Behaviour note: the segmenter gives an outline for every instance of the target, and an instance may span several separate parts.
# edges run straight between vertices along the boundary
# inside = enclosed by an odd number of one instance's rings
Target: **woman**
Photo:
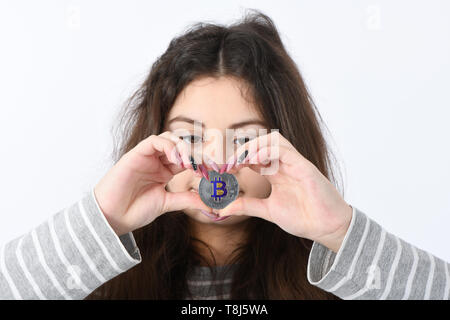
[[[2,298],[129,299],[340,299],[448,299],[450,287],[448,264],[389,233],[359,210],[347,204],[332,183],[334,177],[330,152],[321,131],[321,120],[295,64],[286,51],[271,18],[256,11],[230,27],[211,24],[198,24],[172,41],[164,54],[157,59],[144,83],[131,98],[123,115],[123,130],[115,164],[94,188],[77,203],[59,212],[29,233],[3,246],[0,257],[0,285]],[[239,197],[222,210],[213,210],[200,200],[198,188],[201,177],[208,179],[210,170],[234,174],[239,182]],[[261,174],[275,163],[279,164],[276,171],[266,175]],[[223,145],[234,145],[231,154],[223,154]],[[231,137],[225,135],[226,129],[240,129]],[[195,125],[203,125],[201,136],[196,134]],[[272,153],[274,140],[278,142],[278,154]],[[259,134],[261,129],[268,129],[267,134]],[[208,133],[218,133],[218,139]],[[198,152],[198,146],[208,151]]]

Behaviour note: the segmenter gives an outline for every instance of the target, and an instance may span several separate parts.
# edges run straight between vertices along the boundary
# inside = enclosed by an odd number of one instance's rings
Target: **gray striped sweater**
[[[50,218],[28,232],[0,246],[0,299],[82,299],[102,284],[133,267],[141,262],[141,255],[131,232],[118,237],[108,223],[99,206],[92,189],[78,201],[51,216]],[[433,255],[410,244],[388,232],[353,205],[353,214],[350,226],[339,251],[335,253],[318,243],[314,242],[309,257],[307,269],[307,276],[310,283],[343,299],[449,299],[450,285],[449,264]],[[207,267],[198,267],[189,276],[188,284],[196,299],[230,299],[228,291],[231,284],[231,275],[223,279],[220,283],[212,282]],[[220,294],[216,293],[215,286],[224,284],[225,291]],[[223,267],[218,267],[219,274]]]

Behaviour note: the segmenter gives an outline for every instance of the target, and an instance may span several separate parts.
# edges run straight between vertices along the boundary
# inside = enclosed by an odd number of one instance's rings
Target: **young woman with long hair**
[[[171,41],[166,51],[156,60],[144,82],[126,103],[118,127],[119,139],[114,151],[114,165],[86,197],[26,235],[7,244],[1,254],[0,285],[4,284],[6,297],[52,297],[98,299],[268,299],[449,298],[448,264],[392,235],[356,208],[346,203],[341,194],[333,155],[324,134],[326,128],[295,63],[289,55],[272,20],[257,10],[247,15],[240,21],[229,26],[199,22]],[[210,209],[200,198],[198,188],[201,177],[208,179],[210,170],[235,174],[240,190],[238,198],[223,209]],[[66,279],[57,271],[76,265],[80,273],[67,269],[70,277]],[[276,162],[279,167],[270,174],[262,174]],[[24,250],[37,258],[24,259]],[[232,136],[226,135],[227,129],[235,129]],[[201,126],[202,135],[197,135],[196,126]],[[275,140],[278,152],[273,153]]]

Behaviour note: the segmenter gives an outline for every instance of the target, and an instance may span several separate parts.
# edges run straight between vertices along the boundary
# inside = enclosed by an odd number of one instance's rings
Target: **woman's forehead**
[[[241,83],[233,78],[222,77],[220,78],[203,78],[192,82],[180,93],[168,115],[166,124],[168,129],[175,127],[187,127],[197,125],[205,127],[228,128],[235,128],[247,126],[258,127],[266,127],[266,123],[260,115],[258,108],[247,98],[243,96]]]

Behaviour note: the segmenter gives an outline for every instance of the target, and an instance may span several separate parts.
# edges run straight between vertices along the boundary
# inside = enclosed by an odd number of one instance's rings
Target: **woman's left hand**
[[[223,209],[218,211],[220,216],[245,215],[258,217],[276,224],[288,233],[318,242],[335,252],[339,250],[349,226],[352,216],[352,207],[347,204],[331,182],[308,160],[299,153],[286,138],[281,135],[277,130],[269,134],[261,136],[247,142],[239,147],[227,163],[234,163],[233,167],[226,172],[233,173],[243,167],[247,167],[265,176],[271,184],[272,189],[269,197],[262,199],[250,197],[240,197]],[[237,162],[246,149],[250,152],[242,163]]]

